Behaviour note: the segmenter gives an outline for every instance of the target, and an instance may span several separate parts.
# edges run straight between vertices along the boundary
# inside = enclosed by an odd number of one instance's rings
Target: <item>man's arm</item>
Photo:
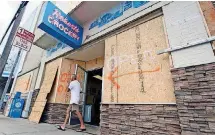
[[[67,92],[71,91],[73,86],[72,87],[72,82],[69,82],[71,83],[67,83],[69,84],[67,88],[68,88],[67,91]]]

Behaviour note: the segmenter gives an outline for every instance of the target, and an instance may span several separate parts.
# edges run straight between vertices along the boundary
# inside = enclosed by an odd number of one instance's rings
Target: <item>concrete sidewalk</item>
[[[73,130],[69,129],[68,129],[65,131],[60,131],[54,126],[56,125],[44,124],[46,123],[37,124],[27,121],[29,120],[23,119],[14,119],[6,117],[1,114],[0,115],[0,135],[89,135],[85,133],[78,133]]]

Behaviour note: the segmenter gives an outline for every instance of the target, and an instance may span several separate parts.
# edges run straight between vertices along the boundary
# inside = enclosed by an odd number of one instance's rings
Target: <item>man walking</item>
[[[79,130],[76,131],[79,132],[86,131],[86,130],[83,120],[82,116],[79,110],[79,106],[80,94],[81,88],[80,83],[79,83],[75,74],[73,74],[72,77],[71,81],[68,87],[68,91],[71,91],[71,95],[70,104],[68,108],[67,107],[66,117],[64,122],[63,125],[59,126],[58,129],[64,131],[65,131],[65,128],[68,121],[69,120],[70,112],[75,113],[78,117],[81,125]]]

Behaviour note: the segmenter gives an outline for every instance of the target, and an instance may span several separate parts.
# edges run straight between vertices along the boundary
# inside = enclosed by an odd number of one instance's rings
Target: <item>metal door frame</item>
[[[84,76],[85,76],[84,79],[84,87],[82,91],[82,93],[85,95],[81,98],[83,98],[83,103],[82,107],[83,105],[82,110],[82,117],[84,118],[85,109],[86,103],[86,92],[87,82],[88,72],[82,67],[80,65],[76,64],[75,67],[75,73],[73,74],[77,75],[78,68],[82,69],[85,73]]]

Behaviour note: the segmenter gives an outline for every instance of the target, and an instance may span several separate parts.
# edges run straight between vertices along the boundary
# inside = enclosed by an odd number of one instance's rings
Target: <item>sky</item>
[[[0,6],[0,39],[1,39],[5,32],[9,24],[13,17],[19,6],[21,1],[10,1],[2,0]],[[42,1],[30,1],[27,6],[24,14],[22,20],[21,24],[22,24],[27,21],[27,20],[30,15],[41,2]],[[0,54],[2,53],[4,46],[4,44],[0,45]]]
[[[5,0],[1,1],[0,8],[0,37],[2,37],[8,26],[15,13],[18,8],[20,2],[18,1],[3,1]]]
[[[2,0],[0,6],[0,39],[1,39],[5,32],[9,24],[17,10],[20,4],[20,1],[8,1]],[[28,3],[22,19],[22,20],[20,24],[21,26],[27,22],[29,17],[31,16],[33,11],[38,7],[41,2],[42,1],[32,1]],[[18,48],[16,47],[12,47],[11,52],[8,59],[7,63],[8,63],[5,68],[4,73],[10,73],[12,66],[15,60],[14,58],[16,57],[18,52]],[[9,33],[8,33],[0,46],[0,55],[2,54],[4,47],[6,43],[7,39],[9,35]],[[19,60],[21,62],[18,62],[23,64],[26,53],[25,51],[20,55],[24,56]],[[22,64],[16,68],[16,71],[20,70]],[[18,73],[17,71],[16,73]]]

